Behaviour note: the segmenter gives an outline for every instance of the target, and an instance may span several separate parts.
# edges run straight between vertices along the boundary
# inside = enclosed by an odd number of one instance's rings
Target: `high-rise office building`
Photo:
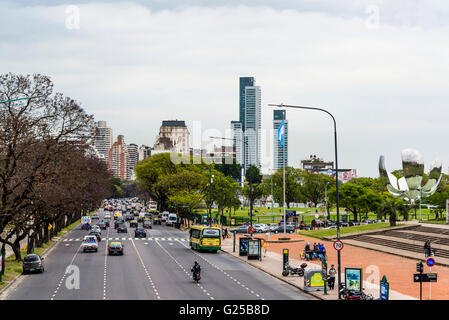
[[[109,151],[108,158],[108,168],[113,174],[113,176],[121,179],[126,180],[130,179],[129,172],[129,167],[128,163],[129,157],[127,147],[125,143],[123,135],[119,135],[116,142],[114,142]]]
[[[231,126],[232,138],[234,141],[233,143],[235,147],[236,151],[236,163],[242,165],[244,164],[244,160],[243,139],[243,132],[242,123],[239,121],[231,121]]]
[[[245,101],[244,136],[247,142],[244,146],[245,151],[244,160],[244,165],[246,171],[253,164],[261,169],[261,138],[260,134],[261,126],[261,90],[259,86],[247,86],[245,89]]]
[[[239,82],[239,120],[242,124],[243,128],[242,126],[243,132],[245,129],[245,88],[254,86],[255,82],[255,78],[253,77],[240,77]]]
[[[288,121],[286,120],[286,110],[273,110],[273,165],[273,169],[278,169],[288,165]],[[284,148],[278,138],[278,130],[281,125],[283,120],[284,120]]]
[[[231,127],[232,135],[236,149],[236,156],[237,162],[241,164],[245,170],[252,165],[254,165],[260,168],[261,166],[261,139],[260,135],[261,125],[261,90],[259,86],[255,86],[255,77],[240,77],[239,82],[239,121],[231,121]]]
[[[127,146],[128,154],[128,178],[129,176],[132,180],[134,176],[133,171],[134,173],[134,169],[138,160],[138,145],[132,143]]]
[[[107,127],[106,121],[98,121],[97,126],[93,130],[93,146],[100,156],[100,158],[107,162],[109,151],[113,143],[113,137],[112,128]]]

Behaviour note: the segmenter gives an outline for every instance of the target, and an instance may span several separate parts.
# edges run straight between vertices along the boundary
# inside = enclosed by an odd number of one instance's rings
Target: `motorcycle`
[[[340,291],[341,297],[345,300],[374,300],[374,298],[371,294],[367,294],[362,291],[358,291],[349,289],[346,288],[344,284],[340,284]]]
[[[286,269],[282,273],[283,276],[293,275],[297,274],[298,276],[303,277],[305,272],[305,267],[306,269],[307,265],[306,263],[303,263],[299,266],[301,267],[292,267],[288,265]]]
[[[197,284],[201,278],[200,273],[200,272],[201,271],[197,270],[193,272],[193,279]]]

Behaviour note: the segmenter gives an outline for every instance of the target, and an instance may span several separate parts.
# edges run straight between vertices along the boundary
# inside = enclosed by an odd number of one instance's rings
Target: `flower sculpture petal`
[[[401,151],[403,171],[404,176],[398,179],[386,170],[384,156],[381,155],[379,161],[379,170],[381,181],[386,185],[387,189],[390,193],[407,201],[414,202],[419,199],[420,194],[425,197],[429,196],[435,192],[441,180],[442,175],[441,173],[442,165],[439,159],[432,161],[428,180],[424,186],[422,186],[422,182],[424,174],[424,163],[422,155],[416,149],[405,149]]]

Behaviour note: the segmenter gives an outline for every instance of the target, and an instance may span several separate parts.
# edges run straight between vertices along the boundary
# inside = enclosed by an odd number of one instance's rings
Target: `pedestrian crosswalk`
[[[141,241],[139,240],[150,241],[180,241],[185,242],[190,240],[187,238],[181,238],[173,237],[175,238],[155,237],[142,238],[128,237],[111,237],[107,238],[102,238],[102,242],[107,240],[112,241],[123,241],[128,240],[128,241],[132,240]],[[67,238],[62,241],[64,242],[78,242],[84,240],[81,238]]]

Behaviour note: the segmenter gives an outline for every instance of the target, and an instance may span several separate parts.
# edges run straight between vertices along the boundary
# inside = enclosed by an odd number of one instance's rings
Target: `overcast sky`
[[[224,135],[231,120],[238,120],[238,88],[240,76],[254,76],[262,92],[262,127],[267,130],[265,146],[269,149],[271,140],[272,112],[269,103],[297,104],[327,108],[337,119],[339,164],[340,168],[357,168],[360,176],[378,177],[378,157],[385,154],[387,170],[399,169],[401,165],[400,153],[403,148],[415,148],[423,154],[427,171],[432,159],[439,157],[446,173],[449,163],[448,135],[449,131],[449,2],[433,0],[362,1],[358,0],[215,1],[211,0],[195,1],[132,1],[122,2],[2,0],[0,4],[0,72],[47,74],[53,79],[56,90],[81,102],[82,106],[98,120],[104,120],[114,129],[114,135],[123,134],[127,143],[153,145],[162,120],[175,119],[186,120],[192,133],[194,123],[201,121],[203,136]],[[313,154],[328,160],[334,160],[332,121],[326,114],[299,110],[288,110],[289,130],[289,164],[299,168],[299,161]],[[269,151],[265,151],[264,169],[270,167]]]

